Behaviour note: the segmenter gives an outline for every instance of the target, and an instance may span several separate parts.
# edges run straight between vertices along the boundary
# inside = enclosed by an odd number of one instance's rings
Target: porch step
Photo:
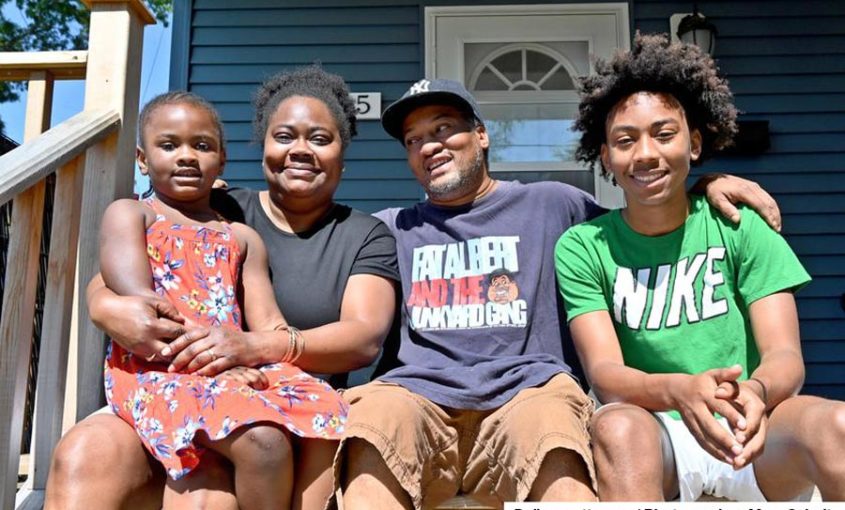
[[[480,503],[469,496],[463,495],[458,495],[446,501],[436,508],[436,510],[495,510],[495,507],[491,507]]]

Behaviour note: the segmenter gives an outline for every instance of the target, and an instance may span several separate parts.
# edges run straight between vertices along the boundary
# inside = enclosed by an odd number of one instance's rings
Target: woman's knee
[[[152,471],[140,440],[130,426],[115,416],[105,415],[97,415],[88,418],[73,427],[60,441],[54,451],[51,466],[51,476],[60,480],[66,479],[83,483],[87,479],[94,479],[99,482],[105,477],[126,481],[128,477],[146,480],[152,476]]]

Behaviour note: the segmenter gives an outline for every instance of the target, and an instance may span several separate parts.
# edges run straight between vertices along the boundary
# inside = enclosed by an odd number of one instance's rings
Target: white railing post
[[[89,281],[99,270],[97,255],[99,230],[103,213],[108,204],[117,198],[129,196],[132,192],[134,172],[134,151],[138,110],[143,26],[156,21],[141,0],[84,0],[91,9],[91,16],[85,98],[85,109],[107,108],[119,111],[123,125],[118,133],[88,150],[85,159],[84,186],[79,239],[78,271],[79,299],[78,316],[77,403],[76,416],[79,421],[101,405],[102,385],[102,362],[104,351],[104,337],[89,320],[83,290]]]
[[[19,467],[27,375],[30,357],[37,283],[45,188],[45,184],[43,179],[14,198],[10,236],[8,248],[2,315],[0,319],[0,407],[4,412],[0,413],[0,508],[14,508],[17,478]],[[53,76],[44,70],[31,73],[28,89],[24,141],[33,139],[49,128],[52,100]]]

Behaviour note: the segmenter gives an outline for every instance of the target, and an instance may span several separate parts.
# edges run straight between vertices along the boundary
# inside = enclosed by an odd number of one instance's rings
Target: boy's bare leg
[[[377,449],[367,442],[357,438],[350,438],[346,444],[346,455],[343,500],[345,510],[352,510],[361,509],[380,510],[409,509],[413,507],[411,499],[387,466]]]
[[[45,510],[60,509],[67,510],[96,508],[100,509],[145,508],[157,509],[161,508],[165,477],[164,471],[158,462],[148,456],[133,428],[117,416],[105,413],[89,416],[75,426],[61,439],[54,452],[46,489]]]
[[[296,443],[296,473],[294,479],[293,500],[292,509],[297,510],[319,510],[325,507],[328,499],[333,490],[332,463],[339,442],[321,439],[299,438]]]
[[[796,396],[783,401],[772,412],[768,420],[768,430],[763,454],[753,462],[759,487],[767,498],[774,501],[791,499],[808,489],[813,484],[817,485],[823,499],[829,501],[845,501],[845,431],[845,403],[811,396]]]
[[[639,407],[626,404],[615,404],[596,411],[591,423],[594,459],[598,481],[598,496],[600,501],[658,501],[674,498],[678,492],[678,483],[670,444],[665,445],[668,455],[664,455],[661,426],[651,413]]]
[[[226,438],[218,441],[211,441],[203,434],[198,434],[197,439],[200,444],[221,454],[233,464],[235,493],[244,496],[237,498],[240,510],[290,508],[293,479],[293,452],[289,438],[279,427],[272,425],[257,424],[238,429]]]
[[[201,463],[186,476],[177,481],[168,478],[165,488],[162,509],[171,510],[204,508],[216,510],[238,510],[238,504],[234,492],[233,467],[227,460],[218,454],[209,450],[204,453]]]

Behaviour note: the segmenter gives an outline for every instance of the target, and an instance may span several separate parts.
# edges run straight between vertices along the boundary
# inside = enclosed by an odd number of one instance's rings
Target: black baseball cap
[[[483,123],[483,119],[478,106],[472,94],[459,82],[446,79],[422,79],[415,83],[404,93],[402,97],[391,104],[385,109],[381,117],[382,126],[388,134],[401,141],[403,140],[403,124],[406,117],[414,110],[422,106],[437,104],[450,105],[467,112]]]

